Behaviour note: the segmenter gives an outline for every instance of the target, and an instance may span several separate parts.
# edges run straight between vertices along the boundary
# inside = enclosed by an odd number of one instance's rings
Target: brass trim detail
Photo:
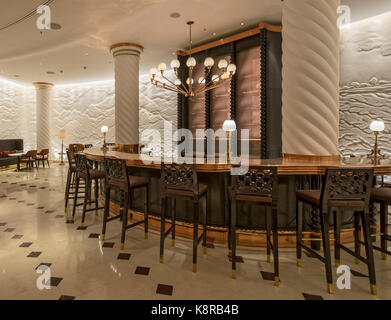
[[[282,153],[282,156],[283,160],[294,161],[340,161],[340,156],[338,155],[323,156],[315,155],[304,155],[294,154]]]
[[[111,46],[110,47],[110,51],[118,47],[128,46],[132,46],[140,48],[143,52],[144,48],[144,47],[138,44],[134,43],[119,43],[115,44]]]

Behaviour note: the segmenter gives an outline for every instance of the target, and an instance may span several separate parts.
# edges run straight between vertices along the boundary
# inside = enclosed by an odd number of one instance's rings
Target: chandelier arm
[[[175,86],[173,87],[168,84],[158,80],[157,79],[155,85],[160,84],[161,87],[164,88],[170,88],[174,90],[177,90],[177,87]]]
[[[171,84],[176,87],[177,87],[174,82],[173,82],[169,79],[163,75],[161,76]]]
[[[163,83],[159,82],[161,83],[156,84],[154,84],[158,87],[171,91],[178,93],[178,90],[175,88],[171,88],[173,87],[167,86],[168,85],[163,86]]]

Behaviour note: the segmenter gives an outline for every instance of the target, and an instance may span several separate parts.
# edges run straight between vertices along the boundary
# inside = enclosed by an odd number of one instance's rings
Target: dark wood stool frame
[[[231,219],[230,224],[231,255],[232,267],[232,278],[236,280],[236,240],[237,218],[237,202],[252,202],[266,207],[265,221],[267,242],[267,259],[270,263],[270,253],[273,252],[274,263],[275,285],[279,287],[279,270],[278,247],[278,224],[277,217],[278,213],[277,209],[278,199],[278,176],[276,167],[256,166],[248,168],[250,169],[243,175],[232,176],[232,188],[230,196],[230,215]],[[245,229],[258,230],[250,226]],[[273,234],[273,243],[271,240],[271,231]]]
[[[197,170],[194,164],[161,163],[161,185],[162,189],[161,206],[162,210],[161,215],[160,250],[160,262],[163,263],[164,259],[164,243],[167,236],[171,233],[172,237],[172,245],[175,246],[176,205],[176,198],[183,198],[187,200],[193,201],[193,261],[193,272],[197,272],[197,248],[202,238],[204,255],[207,251],[207,224],[207,187],[198,183]],[[199,201],[203,199],[203,230],[202,234],[198,237],[199,211]],[[171,199],[172,206],[171,219],[171,226],[165,231],[165,223],[167,211],[168,199]]]
[[[387,241],[391,241],[391,237],[388,233],[388,228],[391,224],[388,222],[388,218],[390,215],[387,210],[388,206],[391,206],[391,187],[383,187],[379,188],[373,188],[371,195],[371,201],[375,203],[380,203],[380,247],[376,246],[377,245],[372,245],[373,249],[382,252],[382,259],[385,260],[387,259],[387,255],[391,255],[391,251],[388,250],[387,245]],[[355,246],[359,246],[363,243],[360,240]]]
[[[66,151],[68,163],[69,164],[68,169],[66,186],[65,191],[65,206],[64,211],[66,212],[67,211],[68,203],[70,199],[74,199],[74,197],[69,195],[74,195],[75,193],[74,188],[75,190],[76,182],[75,184],[76,178],[76,166],[74,161],[72,161],[72,157],[71,152],[67,149]],[[79,190],[81,189],[85,189],[85,184],[80,182],[79,185]]]
[[[43,168],[45,168],[45,161],[46,161],[49,168],[50,168],[49,157],[49,149],[43,149],[38,152],[36,157],[36,161],[38,164],[38,168],[39,166],[39,162],[42,161]]]
[[[330,168],[326,170],[326,174],[323,179],[322,189],[317,196],[308,197],[308,192],[318,192],[315,190],[298,190],[296,207],[297,211],[297,266],[302,267],[302,248],[309,252],[325,264],[326,276],[329,294],[333,294],[333,286],[331,262],[329,231],[329,217],[333,213],[334,223],[334,228],[335,264],[337,268],[340,264],[340,249],[342,249],[356,258],[367,264],[370,283],[370,290],[372,294],[376,294],[376,282],[373,253],[368,222],[370,194],[373,180],[373,169],[340,169]],[[309,238],[304,240],[302,237],[303,219],[303,203],[318,207],[320,211],[320,219],[324,256],[319,255],[316,251],[303,244],[303,240],[315,241],[320,239]],[[344,209],[354,210],[354,221],[355,229],[354,233],[355,241],[359,239],[361,230],[359,223],[361,219],[364,237],[364,243],[366,251],[366,258],[362,257],[357,245],[354,252],[340,243],[341,211]]]
[[[84,226],[86,212],[92,211],[96,211],[96,215],[98,214],[97,211],[105,207],[98,207],[99,187],[99,180],[104,179],[104,175],[100,177],[94,177],[91,173],[92,168],[85,155],[78,153],[75,154],[76,172],[75,190],[74,197],[74,203],[72,215],[72,222],[75,219],[76,207],[80,205],[83,205],[83,209],[81,226]],[[77,199],[81,197],[79,197],[79,187],[81,178],[85,181],[84,200],[83,204],[78,204],[77,203]],[[90,201],[89,196],[92,185],[92,180],[94,180],[95,201]],[[95,208],[87,209],[87,204],[95,204]]]
[[[144,223],[145,239],[148,239],[149,200],[149,180],[142,178],[137,182],[137,177],[133,177],[128,174],[125,160],[110,158],[104,158],[104,166],[106,175],[105,206],[102,229],[101,240],[105,240],[106,226],[107,222],[114,220],[119,218],[122,222],[121,245],[121,250],[125,249],[124,248],[126,230]],[[128,225],[128,212],[133,195],[133,190],[138,188],[144,188],[145,191],[144,196],[144,220],[139,221]],[[122,194],[120,198],[125,200],[119,206],[124,209],[120,211],[120,214],[109,218],[110,204],[110,198],[111,188],[118,188]]]

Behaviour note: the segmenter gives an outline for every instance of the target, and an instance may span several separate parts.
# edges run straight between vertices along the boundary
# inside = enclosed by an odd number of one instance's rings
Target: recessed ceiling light
[[[62,28],[63,27],[59,24],[55,23],[51,23],[50,26],[51,29],[54,30],[58,30]]]
[[[89,55],[89,53],[85,53],[85,55]]]
[[[170,14],[170,17],[173,18],[179,18],[181,16],[180,13],[176,12],[174,12]]]
[[[215,32],[213,32],[212,35],[215,36],[218,34]]]
[[[243,22],[241,22],[240,25],[243,26],[246,24]]]

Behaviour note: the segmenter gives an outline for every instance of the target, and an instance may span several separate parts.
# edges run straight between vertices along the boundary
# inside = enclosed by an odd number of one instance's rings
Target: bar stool
[[[77,201],[79,193],[79,186],[81,178],[85,181],[85,187],[83,207],[82,219],[81,226],[84,226],[86,212],[91,211],[96,211],[105,207],[98,207],[99,187],[99,182],[105,178],[105,172],[101,170],[93,169],[89,163],[85,155],[78,153],[75,154],[76,170],[76,177],[75,186],[74,203],[72,217],[73,222],[75,217],[76,207],[82,204],[77,204]],[[95,184],[95,201],[89,201],[89,195],[91,190],[92,184],[93,180]],[[95,202],[95,208],[87,209],[87,204],[91,204]]]
[[[373,178],[373,169],[327,169],[323,183],[322,190],[299,190],[296,192],[297,202],[297,264],[301,268],[302,248],[303,248],[311,253],[325,264],[326,276],[328,287],[328,292],[333,294],[333,285],[331,265],[329,229],[329,219],[332,212],[334,217],[334,228],[335,264],[337,268],[340,264],[340,249],[342,249],[356,258],[367,264],[368,268],[371,294],[376,294],[376,282],[373,253],[372,244],[370,237],[368,223],[369,205],[371,189]],[[305,239],[302,238],[303,217],[303,202],[319,208],[321,213],[320,218],[324,256],[319,255],[318,253],[303,244],[302,240],[314,240],[313,238]],[[364,243],[366,251],[366,259],[360,255],[359,247],[356,247],[354,252],[340,243],[340,236],[341,214],[343,209],[354,210],[354,228],[355,244],[359,241],[361,229],[359,223],[361,219],[364,237]]]
[[[193,202],[193,218],[191,222],[193,225],[193,272],[197,272],[197,250],[199,242],[203,239],[204,254],[206,253],[207,217],[207,185],[199,184],[195,165],[191,164],[162,163],[161,168],[161,185],[162,189],[161,208],[161,222],[160,245],[160,262],[163,263],[164,258],[164,245],[165,239],[171,232],[172,238],[172,245],[175,245],[176,206],[176,198],[182,198]],[[165,228],[165,222],[167,210],[168,199],[172,200],[171,226],[166,232]],[[203,231],[199,238],[198,236],[199,210],[199,201],[203,199]]]
[[[228,191],[230,202],[230,207],[231,223],[230,221],[231,244],[232,278],[236,280],[236,240],[237,218],[237,202],[249,202],[260,205],[265,207],[266,211],[265,217],[265,221],[267,241],[267,258],[270,263],[270,252],[273,251],[275,281],[275,285],[279,287],[279,270],[278,247],[278,223],[277,219],[278,213],[277,209],[278,197],[278,176],[276,167],[256,166],[250,168],[244,175],[232,176],[232,187],[228,187]],[[256,230],[261,228],[255,228],[247,225],[244,229],[249,229]],[[273,234],[273,244],[271,241],[271,231]]]
[[[387,241],[391,241],[391,236],[388,235],[388,228],[390,225],[388,219],[390,215],[387,210],[391,203],[391,188],[387,187],[382,187],[380,188],[373,188],[371,194],[371,201],[375,202],[380,204],[380,232],[381,234],[380,239],[381,247],[373,245],[373,249],[380,251],[382,254],[382,259],[385,260],[387,259],[387,255],[391,255],[391,251],[387,250]],[[358,247],[361,243],[356,244]]]
[[[105,206],[102,230],[101,240],[105,240],[106,226],[107,222],[111,221],[118,218],[122,219],[121,250],[124,250],[125,236],[126,230],[127,230],[143,223],[144,223],[145,239],[148,239],[148,225],[149,203],[149,179],[143,177],[129,176],[127,170],[126,161],[121,159],[104,158],[104,165],[106,177]],[[133,191],[139,188],[144,188],[145,193],[144,196],[144,220],[128,225],[128,213],[129,205],[132,200]],[[121,194],[121,203],[121,207],[123,207],[122,214],[109,218],[110,200],[111,188],[116,188],[120,190]]]

